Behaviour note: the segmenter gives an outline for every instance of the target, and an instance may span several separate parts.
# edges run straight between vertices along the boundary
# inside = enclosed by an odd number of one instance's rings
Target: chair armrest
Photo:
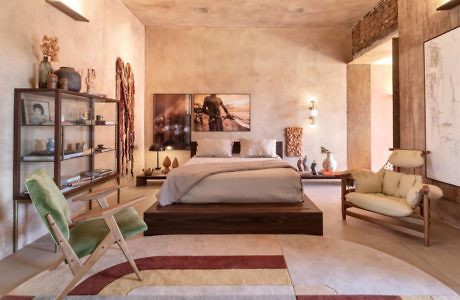
[[[91,193],[76,197],[72,199],[73,202],[82,201],[86,201],[95,200],[98,198],[104,197],[109,195],[114,192],[128,186],[129,185],[117,185],[119,186],[115,186],[102,189],[92,192]]]
[[[118,205],[113,207],[100,210],[91,210],[87,213],[83,214],[72,219],[73,223],[76,223],[87,220],[99,218],[104,218],[112,216],[118,212],[126,208],[131,207],[138,202],[139,202],[145,199],[145,196],[141,196],[134,199],[128,202],[122,203]]]
[[[425,194],[430,200],[435,200],[439,199],[443,197],[443,193],[441,189],[438,187],[433,185],[427,184],[419,184],[410,189],[406,197],[406,200],[408,204],[415,208],[420,202],[422,199]]]

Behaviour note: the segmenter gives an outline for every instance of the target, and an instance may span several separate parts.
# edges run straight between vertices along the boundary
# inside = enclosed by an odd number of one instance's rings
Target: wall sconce
[[[89,20],[82,15],[81,14],[81,13],[77,11],[79,6],[81,6],[82,5],[77,2],[77,0],[46,0],[46,2],[61,11],[77,21],[85,22],[89,22]]]
[[[437,9],[438,11],[445,10],[449,10],[455,7],[456,6],[460,5],[460,0],[444,0],[443,2],[442,0],[442,5],[440,5]]]
[[[315,105],[317,101],[317,99],[312,97],[311,99],[310,97],[310,102],[311,104],[309,108],[310,112],[310,118],[309,116],[310,124],[310,128],[316,128],[317,126],[316,119],[318,115],[318,111]]]

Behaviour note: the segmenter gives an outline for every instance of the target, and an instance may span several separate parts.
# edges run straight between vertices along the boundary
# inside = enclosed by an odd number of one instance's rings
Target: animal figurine
[[[318,175],[318,173],[316,169],[317,164],[314,160],[313,163],[311,165],[311,171],[312,175]]]
[[[302,161],[303,168],[304,172],[307,172],[308,170],[307,160],[307,156],[305,155]]]
[[[298,161],[297,162],[297,167],[299,172],[303,172],[304,171],[302,165],[302,158],[299,157]]]

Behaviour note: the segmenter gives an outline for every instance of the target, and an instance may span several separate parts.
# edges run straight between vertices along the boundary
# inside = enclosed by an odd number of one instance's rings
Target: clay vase
[[[172,168],[176,168],[179,167],[179,163],[177,159],[178,158],[174,158],[172,165]]]
[[[325,160],[323,162],[323,170],[328,171],[335,171],[337,168],[337,162],[334,157],[332,152],[327,152],[327,156]]]
[[[163,172],[164,174],[168,174],[170,171],[171,161],[169,157],[167,156],[166,156],[163,162],[164,169]]]
[[[63,77],[68,79],[68,90],[78,92],[81,90],[81,76],[75,69],[68,67],[62,67],[54,73],[59,77],[60,81]]]
[[[59,81],[59,88],[63,90],[69,90],[68,79],[66,78],[61,78]]]
[[[49,73],[47,79],[47,88],[50,89],[56,89],[57,87],[58,80],[58,76],[53,73]]]

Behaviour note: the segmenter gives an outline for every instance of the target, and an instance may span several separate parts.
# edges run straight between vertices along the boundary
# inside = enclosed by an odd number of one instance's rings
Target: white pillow
[[[240,152],[240,157],[269,157],[267,158],[277,157],[276,148],[276,139],[268,139],[256,140],[240,139],[240,143],[241,147]]]
[[[233,140],[211,139],[201,139],[197,141],[197,148],[196,157],[220,157],[231,158],[232,156]]]

